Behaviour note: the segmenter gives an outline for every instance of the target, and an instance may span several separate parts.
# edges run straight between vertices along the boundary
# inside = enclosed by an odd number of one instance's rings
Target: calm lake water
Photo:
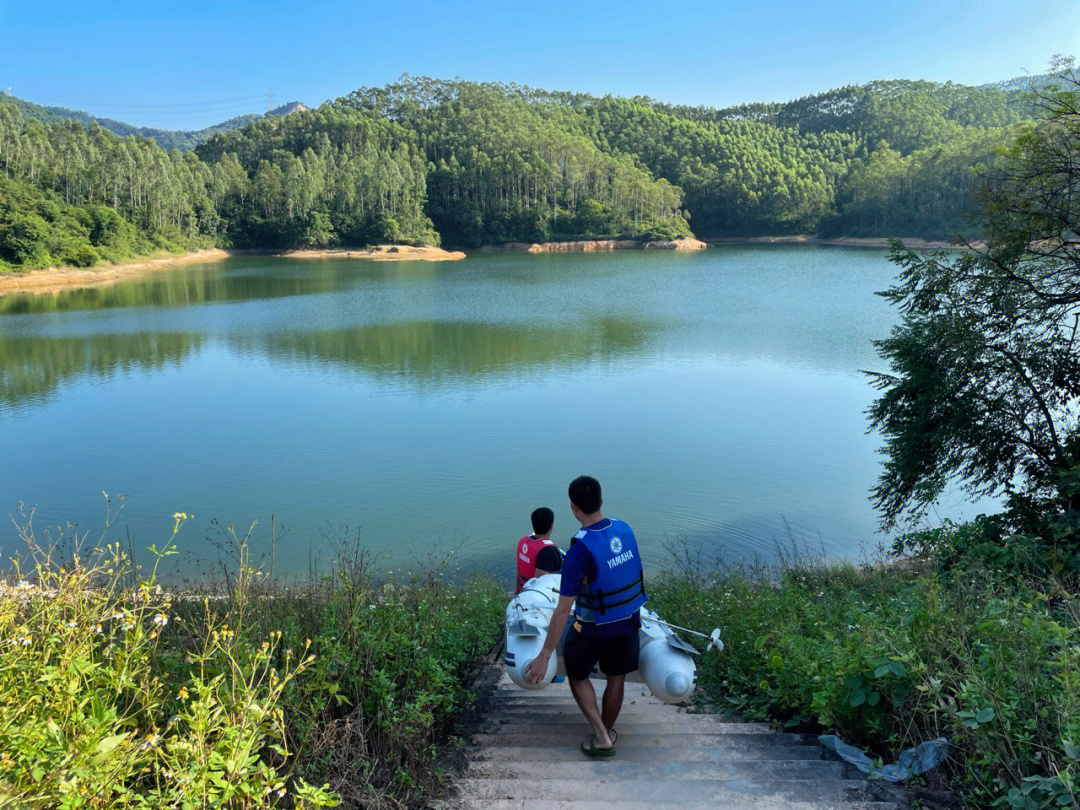
[[[664,541],[679,534],[735,559],[771,555],[790,533],[831,555],[853,557],[882,539],[867,494],[880,464],[864,413],[874,393],[860,369],[881,368],[870,341],[887,333],[896,316],[874,292],[887,286],[893,273],[883,251],[758,245],[721,247],[700,253],[636,252],[555,255],[485,254],[454,263],[380,263],[239,258],[54,297],[0,299],[0,513],[14,512],[19,501],[36,507],[36,528],[73,522],[96,536],[105,520],[103,491],[127,499],[116,530],[137,548],[167,539],[176,510],[195,514],[177,539],[181,554],[168,561],[173,576],[196,572],[217,559],[222,525],[260,523],[252,538],[260,552],[269,546],[271,514],[277,526],[276,571],[307,574],[311,560],[327,561],[327,537],[355,528],[383,568],[411,569],[419,559],[453,550],[456,564],[511,570],[513,541],[527,530],[530,510],[552,505],[560,541],[574,532],[565,486],[578,473],[597,475],[605,490],[605,511],[635,527],[647,567],[664,564]],[[5,557],[17,547],[15,532],[5,519],[0,541]],[[942,506],[941,515],[967,515],[959,501]]]

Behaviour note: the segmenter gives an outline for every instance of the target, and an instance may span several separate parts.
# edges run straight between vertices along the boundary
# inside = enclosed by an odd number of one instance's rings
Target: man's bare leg
[[[581,680],[576,680],[572,678],[568,678],[572,693],[578,705],[586,719],[593,728],[596,740],[596,748],[605,749],[612,747],[612,743],[598,707],[595,691],[589,679]],[[605,690],[605,702],[607,693]]]
[[[623,704],[624,696],[625,675],[618,676],[608,676],[602,699],[602,712],[601,719],[606,729],[610,730],[614,726]]]

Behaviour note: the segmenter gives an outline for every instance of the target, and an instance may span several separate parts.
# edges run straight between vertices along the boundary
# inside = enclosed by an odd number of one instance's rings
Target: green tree
[[[953,257],[943,253],[921,256],[895,245],[894,258],[901,268],[900,281],[885,295],[902,309],[902,321],[878,348],[893,370],[874,376],[882,394],[871,408],[872,424],[885,434],[886,466],[873,494],[888,527],[906,511],[917,515],[936,499],[950,480],[959,479],[975,494],[1006,494],[1014,505],[1040,511],[1048,521],[1073,521],[1080,503],[1080,264],[1080,80],[1069,70],[1067,89],[1048,88],[1040,93],[1041,119],[1026,129],[991,176],[983,194],[984,226],[991,237],[987,248]]]

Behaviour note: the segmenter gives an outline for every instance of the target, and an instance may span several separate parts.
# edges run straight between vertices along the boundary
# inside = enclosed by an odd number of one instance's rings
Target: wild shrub
[[[957,569],[948,575],[907,563],[880,568],[818,563],[765,572],[729,566],[710,583],[694,587],[677,574],[653,584],[650,592],[657,610],[671,621],[688,626],[721,626],[726,647],[721,656],[700,659],[702,688],[718,705],[750,717],[779,721],[790,728],[835,733],[888,762],[905,748],[943,735],[952,741],[946,772],[962,786],[965,799],[974,806],[1006,805],[1022,808],[1073,806],[1080,795],[1080,603],[1076,591],[1054,580],[1025,580],[984,567]]]
[[[498,635],[502,610],[499,589],[490,581],[453,585],[437,574],[401,586],[376,584],[358,549],[344,575],[294,588],[283,588],[250,564],[245,537],[236,540],[239,553],[224,588],[199,594],[169,592],[157,578],[158,562],[173,553],[171,541],[162,551],[151,549],[156,564],[139,580],[128,555],[116,544],[76,545],[66,551],[37,539],[29,522],[22,532],[28,547],[0,589],[0,802],[29,807],[232,807],[392,806],[415,799],[434,780],[435,750],[467,696],[462,684]],[[177,513],[173,536],[187,517]]]
[[[1012,507],[1002,513],[979,517],[969,522],[959,523],[944,521],[940,526],[904,534],[894,542],[892,550],[895,555],[908,555],[931,561],[935,567],[942,570],[973,565],[999,571],[1011,571],[1030,577],[1056,577],[1073,578],[1080,574],[1080,547],[1076,540],[1079,535],[1080,512],[1055,512],[1044,505],[1021,504],[1015,498]]]

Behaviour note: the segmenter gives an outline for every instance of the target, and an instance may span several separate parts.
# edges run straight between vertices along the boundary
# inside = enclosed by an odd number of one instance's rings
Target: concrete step
[[[580,711],[574,700],[535,700],[523,701],[493,699],[487,702],[485,708],[488,713],[496,713],[559,712],[569,710]],[[671,716],[718,716],[711,712],[693,712],[684,707],[663,704],[659,702],[645,702],[639,699],[638,701],[624,701],[622,711],[639,711],[663,712]],[[601,703],[598,696],[597,704]]]
[[[615,727],[621,738],[642,735],[734,734],[747,735],[758,734],[765,736],[779,733],[764,725],[749,723],[729,723],[707,720],[676,719],[668,720],[648,720],[638,721],[632,718],[620,718]],[[580,714],[576,717],[568,715],[557,720],[545,722],[520,722],[515,719],[487,718],[481,726],[481,732],[497,732],[509,734],[574,733],[578,730],[589,728],[587,721]]]
[[[488,702],[493,705],[504,706],[513,706],[521,704],[529,705],[553,703],[564,703],[570,705],[576,705],[573,695],[567,687],[557,686],[543,691],[528,691],[515,688],[505,690],[499,689],[493,690],[488,696]],[[666,704],[654,697],[648,691],[632,690],[627,689],[624,693],[624,705],[635,705],[670,706],[674,708],[684,708],[678,704]],[[593,689],[598,698],[603,694],[605,687],[601,684]]]
[[[635,709],[631,707],[620,712],[614,727],[619,728],[624,725],[648,723],[665,723],[675,726],[693,727],[746,726],[754,727],[760,724],[746,723],[732,723],[719,716],[679,714],[661,710]],[[523,725],[532,727],[561,725],[569,723],[588,723],[581,711],[576,706],[558,710],[539,710],[531,712],[486,712],[484,718],[500,725]],[[753,730],[744,733],[758,733]]]
[[[674,726],[695,727],[736,726],[753,727],[758,724],[725,722],[721,717],[715,715],[693,714],[679,714],[663,708],[627,707],[620,712],[615,728],[625,725],[648,723],[667,723]],[[569,723],[587,723],[581,711],[575,706],[561,709],[547,709],[531,711],[497,711],[488,713],[486,718],[501,725],[513,725],[517,724],[535,727],[543,725],[559,725]]]
[[[546,710],[546,708],[560,708],[579,705],[571,698],[500,698],[492,697],[487,703],[492,711],[503,712],[522,712]],[[659,700],[647,701],[642,697],[635,700],[623,700],[622,708],[646,708],[653,711],[659,710],[676,714],[695,714],[683,706],[671,706],[663,704]],[[598,703],[600,697],[598,693],[596,697]],[[704,711],[697,714],[706,714]]]
[[[789,745],[731,744],[726,739],[714,745],[698,746],[637,747],[619,744],[617,758],[621,762],[705,762],[759,760],[774,761],[820,761],[824,759],[824,751],[820,745]],[[544,747],[489,746],[472,748],[466,752],[466,757],[473,762],[541,762],[558,763],[582,761],[583,755],[577,745],[553,745]]]
[[[812,736],[777,731],[764,724],[733,722],[724,717],[660,703],[642,684],[627,684],[619,721],[618,755],[611,759],[587,759],[578,747],[591,733],[565,682],[536,691],[518,689],[503,673],[497,686],[483,698],[484,720],[465,753],[469,765],[458,781],[458,796],[442,806],[447,810],[699,810],[827,810],[897,810],[896,806],[872,801],[866,782],[845,780],[846,766],[828,758]],[[599,695],[605,682],[593,681]]]
[[[560,698],[529,698],[525,699],[492,697],[485,703],[491,710],[506,711],[515,711],[557,709],[564,707],[578,707],[572,696]],[[625,699],[623,705],[623,709],[660,709],[680,714],[714,714],[714,712],[693,712],[690,707],[673,704],[664,704],[658,700],[638,698],[633,700]],[[602,693],[596,693],[597,703],[601,701]]]
[[[465,775],[470,778],[542,780],[554,777],[559,781],[608,779],[623,782],[644,780],[665,783],[681,782],[689,780],[718,781],[754,780],[764,783],[780,780],[842,780],[844,773],[844,764],[838,761],[784,761],[740,760],[637,762],[620,760],[618,755],[610,760],[589,760],[579,750],[578,760],[560,763],[557,770],[553,770],[550,762],[503,761],[471,762]]]
[[[825,804],[769,799],[756,800],[752,799],[726,805],[721,810],[822,810],[826,808],[841,810],[900,810],[899,805],[892,803],[867,803],[856,800]],[[553,801],[541,799],[503,800],[463,803],[460,807],[487,810],[613,810],[613,803],[598,801]],[[675,803],[629,802],[618,802],[618,810],[720,810],[714,802],[685,802]]]
[[[571,691],[567,683],[552,683],[541,689],[524,689],[510,682],[494,686],[492,693],[509,697],[536,697],[562,695],[570,695]],[[624,688],[624,694],[629,699],[643,698],[654,699],[646,685],[639,683],[625,683]],[[597,680],[591,682],[595,691],[600,692],[606,688],[606,681]]]
[[[716,732],[708,733],[689,731],[679,734],[650,732],[639,729],[634,733],[620,731],[617,749],[636,748],[662,749],[735,744],[759,746],[803,746],[812,740],[801,735],[776,733],[763,734],[759,733]],[[584,740],[588,733],[588,729],[569,726],[557,728],[521,729],[521,727],[494,726],[492,731],[481,732],[472,737],[473,744],[483,748],[504,746],[508,747],[543,748],[555,746],[575,746]]]
[[[582,779],[565,779],[556,773],[546,778],[463,778],[458,782],[462,799],[478,801],[542,799],[548,801],[575,802],[574,810],[580,810],[577,801],[587,799],[607,803],[608,808],[623,807],[628,801],[676,804],[713,802],[729,806],[734,803],[761,806],[790,807],[792,803],[807,803],[815,808],[832,807],[851,801],[866,801],[865,782],[849,782],[832,777],[820,779],[783,780],[771,777],[767,780],[742,779],[627,779],[617,776]]]
[[[513,684],[506,686],[498,686],[491,690],[491,694],[496,694],[501,698],[551,698],[564,695],[570,698],[570,687],[565,684],[550,684],[542,689],[524,689]],[[622,688],[627,700],[636,700],[642,698],[655,701],[648,687],[642,684],[627,684]],[[592,683],[594,692],[603,692],[607,685],[607,681],[595,679]]]
[[[532,696],[558,694],[570,694],[570,689],[567,682],[551,683],[540,689],[525,689],[516,685],[508,679],[498,682],[493,689],[493,693],[508,695],[528,695]],[[637,697],[652,697],[651,693],[645,684],[639,683],[624,683],[624,693],[628,698]],[[595,691],[600,692],[606,687],[606,681],[601,679],[592,679],[591,682]]]

